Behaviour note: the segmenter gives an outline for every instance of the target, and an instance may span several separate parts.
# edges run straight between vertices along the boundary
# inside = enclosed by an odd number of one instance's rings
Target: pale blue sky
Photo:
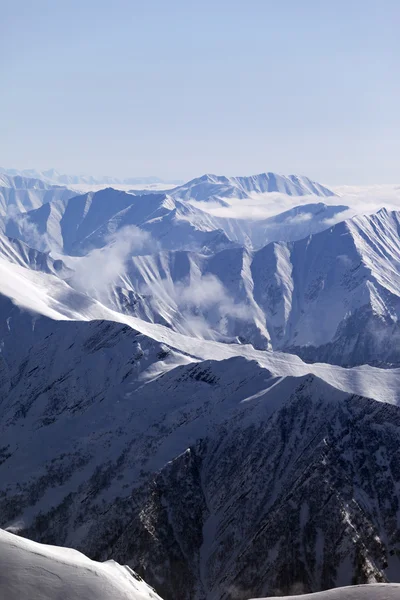
[[[133,176],[158,175],[165,178],[188,178],[207,172],[238,175],[270,171],[305,174],[326,183],[400,183],[400,0],[0,0],[0,166],[20,168],[56,168],[64,172]]]

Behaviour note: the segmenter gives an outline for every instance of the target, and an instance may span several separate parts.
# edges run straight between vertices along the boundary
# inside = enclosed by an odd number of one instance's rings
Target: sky
[[[0,0],[1,27],[0,44],[0,165],[7,168],[55,168],[64,173],[139,177],[153,175],[168,179],[188,179],[207,172],[228,175],[246,175],[269,171],[303,174],[328,184],[400,183],[400,0]]]

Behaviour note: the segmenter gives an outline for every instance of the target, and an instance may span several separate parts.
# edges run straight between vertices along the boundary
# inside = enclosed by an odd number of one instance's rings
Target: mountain
[[[300,584],[305,592],[354,583],[400,581],[398,508],[400,425],[400,371],[362,367],[351,369],[319,364],[305,364],[296,356],[257,351],[248,346],[200,340],[107,309],[87,295],[76,292],[55,274],[29,268],[3,254],[0,258],[0,290],[1,294],[0,417],[0,525],[39,542],[72,546],[96,560],[113,559],[132,567],[165,598],[229,599],[291,592]]]
[[[0,233],[0,526],[37,542],[73,547],[94,560],[115,560],[138,573],[167,600],[223,600],[318,591],[354,584],[400,582],[400,526],[398,520],[400,488],[400,377],[398,345],[400,213],[385,210],[333,224],[345,214],[346,206],[331,206],[318,202],[293,207],[256,222],[214,214],[208,209],[217,197],[220,210],[235,197],[227,179],[224,199],[218,194],[208,202],[166,193],[135,195],[110,189],[52,201],[24,214],[7,216],[3,226],[12,239]],[[71,576],[63,550],[41,550],[24,540],[0,533],[0,555],[11,556],[9,578],[0,578],[14,594],[16,582],[31,590],[31,578],[16,578],[14,565],[25,560],[42,571],[38,582],[66,581],[73,594],[76,581],[88,586],[87,594],[111,593],[105,586],[137,581],[129,570],[114,564],[112,580],[107,579],[110,565],[96,564],[73,552],[75,578]],[[373,590],[388,594],[396,588],[388,587],[349,588],[356,600]],[[240,182],[243,195],[262,194],[261,182]],[[321,596],[346,597],[340,589]],[[144,596],[154,593],[140,581]],[[55,259],[49,251],[63,253],[63,260]]]
[[[30,178],[38,179],[48,183],[66,186],[71,185],[107,185],[120,184],[129,185],[174,184],[178,184],[174,191],[174,196],[185,199],[207,200],[212,197],[244,197],[251,193],[278,192],[291,195],[304,196],[302,195],[335,196],[334,192],[304,176],[293,175],[285,176],[274,173],[266,173],[245,177],[229,177],[207,174],[183,184],[179,181],[170,180],[166,181],[160,178],[152,176],[148,177],[138,177],[118,178],[106,176],[96,177],[88,175],[65,175],[52,168],[45,171],[8,169],[0,168],[0,174]]]
[[[399,580],[397,545],[399,533],[394,511],[397,499],[398,407],[339,391],[314,376],[278,377],[243,357],[183,365],[164,371],[162,365],[172,348],[157,346],[148,354],[154,343],[125,326],[104,322],[77,323],[37,321],[31,347],[21,351],[21,363],[14,358],[7,382],[3,368],[1,484],[0,517],[3,525],[41,542],[73,545],[97,560],[112,557],[133,567],[166,598],[236,598],[232,590],[246,590],[246,596],[289,590],[299,581],[308,591],[355,582]],[[154,372],[153,359],[162,364]],[[10,356],[6,344],[4,361]]]
[[[64,187],[51,185],[41,180],[19,176],[11,176],[0,173],[0,216],[12,215],[38,208],[44,204],[54,200],[65,202],[77,193]]]
[[[400,274],[400,214],[383,209],[374,215],[353,218],[298,241],[272,243],[255,252],[242,247],[227,247],[219,251],[158,251],[147,244],[143,250],[132,251],[131,247],[113,242],[69,264],[74,271],[68,280],[71,286],[89,294],[114,311],[165,325],[180,333],[233,343],[251,343],[257,348],[294,352],[308,361],[319,361],[350,366],[366,363],[380,365],[400,365],[398,338]],[[137,233],[128,234],[131,241]]]
[[[304,215],[311,214],[314,225],[324,227],[323,231],[294,241],[270,243],[255,252],[231,241],[224,231],[212,228],[221,222],[200,221],[196,208],[162,194],[137,197],[115,190],[105,190],[72,198],[68,203],[54,202],[8,221],[6,231],[11,237],[24,239],[37,247],[83,257],[72,261],[64,259],[75,272],[68,281],[72,287],[89,294],[112,310],[171,327],[178,332],[226,342],[250,343],[257,347],[296,353],[307,361],[319,361],[351,366],[358,364],[400,364],[400,354],[397,346],[399,311],[400,265],[399,213],[384,209],[373,215],[355,217],[327,228],[332,207],[310,206],[278,215],[268,223],[269,231],[279,231],[295,239],[304,229]],[[299,215],[298,228],[292,224]]]
[[[89,249],[104,247],[119,230],[134,225],[153,237],[152,246],[171,250],[203,250],[214,251],[239,244],[252,248],[259,248],[272,241],[283,240],[291,241],[325,229],[332,222],[340,221],[347,207],[342,205],[327,206],[322,203],[309,204],[298,206],[267,219],[258,220],[215,216],[186,201],[173,198],[170,194],[147,194],[140,196],[109,188],[96,192],[92,192],[72,198],[69,202],[55,201],[23,214],[16,215],[8,219],[5,231],[8,236],[18,238],[39,249],[78,255],[86,254]]]
[[[0,596],[7,600],[31,600],[38,597],[42,600],[57,600],[62,597],[71,600],[140,600],[159,600],[158,595],[135,573],[127,567],[123,567],[113,561],[102,563],[96,563],[75,550],[39,544],[0,530],[0,562],[2,569],[0,580]]]
[[[399,364],[398,340],[398,328],[400,277],[400,213],[383,209],[374,215],[360,216],[338,224],[328,230],[292,244],[277,244],[267,247],[258,254],[254,268],[264,272],[264,279],[254,277],[260,285],[254,292],[256,300],[265,306],[264,312],[269,316],[271,338],[274,347],[294,351],[307,360],[327,361],[345,365],[382,362]],[[270,263],[275,277],[268,282],[268,267]]]
[[[88,175],[67,175],[59,173],[57,170],[53,169],[42,171],[25,169],[27,170],[8,169],[0,168],[0,174],[25,177],[39,179],[50,184],[65,185],[77,185],[81,184],[90,185],[105,185],[120,184],[133,185],[144,184],[148,185],[152,184],[169,183],[182,183],[179,181],[173,181],[169,182],[154,176],[146,177],[115,178],[106,176],[96,177]]]
[[[277,192],[293,196],[313,195],[322,197],[335,196],[335,192],[304,176],[291,175],[285,176],[272,173],[263,173],[258,175],[243,177],[230,177],[207,174],[192,180],[168,192],[171,196],[183,200],[210,201],[218,201],[227,198],[234,198],[243,199],[252,194],[256,194]]]
[[[5,230],[8,236],[18,238],[35,247],[39,244],[39,249],[49,250],[75,255],[83,255],[92,249],[104,247],[117,232],[127,227],[134,226],[153,237],[152,247],[159,245],[168,249],[184,247],[199,250],[206,246],[212,250],[228,246],[233,244],[222,231],[208,226],[194,225],[185,216],[186,208],[164,194],[154,194],[142,196],[134,196],[125,192],[110,188],[96,192],[92,192],[72,198],[68,203],[60,201],[45,205],[36,210],[9,219]]]

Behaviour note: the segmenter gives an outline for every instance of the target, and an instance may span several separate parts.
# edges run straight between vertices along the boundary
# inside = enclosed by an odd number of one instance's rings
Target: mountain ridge
[[[305,176],[293,175],[284,176],[269,172],[248,176],[230,177],[211,174],[205,174],[168,191],[171,196],[185,200],[208,201],[218,201],[224,205],[223,199],[232,197],[241,199],[246,198],[252,193],[266,193],[277,192],[295,196],[314,195],[323,197],[336,195],[333,191]]]

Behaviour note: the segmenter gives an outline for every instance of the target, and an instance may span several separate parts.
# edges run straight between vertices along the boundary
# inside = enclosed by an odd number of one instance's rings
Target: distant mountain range
[[[57,198],[57,190],[53,202],[47,203],[32,211],[11,215],[6,228],[7,235],[20,238],[35,247],[35,241],[30,234],[38,232],[42,235],[41,246],[47,241],[47,249],[61,251],[70,254],[84,254],[89,248],[105,246],[110,235],[127,226],[135,225],[148,232],[162,248],[200,250],[205,247],[214,250],[234,244],[245,244],[257,249],[271,241],[299,239],[310,233],[315,233],[327,227],[327,223],[341,220],[341,215],[347,210],[347,206],[338,204],[327,206],[321,202],[304,204],[266,219],[253,220],[250,214],[249,219],[212,215],[200,205],[180,197],[180,188],[164,193],[133,194],[109,188],[77,196],[68,202]],[[189,194],[187,186],[184,195]]]
[[[166,181],[155,176],[145,177],[138,177],[118,178],[106,176],[97,177],[89,175],[68,175],[60,173],[56,169],[51,169],[43,171],[32,169],[19,170],[15,169],[5,169],[0,167],[0,174],[5,174],[13,177],[18,176],[25,178],[35,179],[39,179],[47,183],[66,186],[83,184],[88,185],[101,185],[124,184],[126,185],[172,183],[181,184],[180,180]]]

